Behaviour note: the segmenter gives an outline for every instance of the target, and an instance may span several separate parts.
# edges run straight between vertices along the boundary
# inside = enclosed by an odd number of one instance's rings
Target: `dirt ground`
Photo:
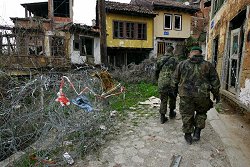
[[[173,155],[179,155],[182,157],[180,166],[187,167],[231,167],[230,162],[226,152],[222,141],[219,136],[214,130],[208,120],[206,128],[202,132],[200,141],[189,145],[185,142],[181,128],[182,124],[181,117],[177,108],[177,115],[176,119],[170,120],[166,123],[162,125],[159,120],[158,107],[152,108],[146,105],[137,108],[133,108],[129,111],[123,111],[129,113],[129,119],[119,125],[119,135],[115,137],[104,146],[98,153],[89,155],[86,159],[75,163],[74,167],[138,167],[157,167],[170,166]]]

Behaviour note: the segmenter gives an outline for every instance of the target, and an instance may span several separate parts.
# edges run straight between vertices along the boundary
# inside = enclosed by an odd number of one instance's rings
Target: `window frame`
[[[214,15],[219,11],[222,6],[223,6],[224,2],[228,1],[226,0],[215,0],[213,1],[212,12],[213,10],[212,14]]]
[[[178,14],[174,14],[174,20],[173,18],[174,24],[174,30],[178,31],[182,31],[182,15]],[[180,29],[177,29],[175,26],[176,18],[175,20],[176,16],[179,17],[180,17]]]
[[[121,39],[138,40],[147,40],[147,23],[143,22],[139,22],[125,21],[113,20],[113,39]],[[142,34],[142,37],[139,38],[139,32],[138,25],[142,25],[142,28],[140,34]],[[133,28],[131,28],[132,26],[129,26],[129,31],[130,35],[126,34],[128,33],[127,24],[134,25],[133,26]],[[119,24],[122,23],[123,27],[122,31],[119,31],[120,27]],[[120,34],[122,32],[123,32],[123,35],[121,37]],[[118,26],[115,25],[117,24]]]
[[[172,16],[173,18],[172,14],[166,13],[164,15],[164,25],[163,26],[164,30],[172,30],[172,23],[173,21]],[[170,16],[170,27],[168,27],[170,28],[166,27],[166,16]]]
[[[79,37],[80,43],[80,56],[82,56],[93,57],[94,55],[94,39],[93,37],[85,36],[81,36]],[[86,45],[91,46],[91,54],[87,54],[90,52],[88,52],[90,48],[86,47],[88,46]],[[91,41],[91,42],[87,44],[86,39]]]
[[[137,27],[138,25],[137,30],[137,40],[146,40],[147,38],[147,25],[144,23],[137,23]],[[141,38],[139,38],[139,27],[138,29],[139,25],[142,25],[142,28],[140,34],[141,34]]]

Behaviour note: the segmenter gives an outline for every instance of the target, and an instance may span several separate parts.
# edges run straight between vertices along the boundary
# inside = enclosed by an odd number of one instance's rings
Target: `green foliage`
[[[19,161],[14,162],[13,166],[16,167],[25,167],[34,166],[36,162],[35,160],[31,160],[28,154],[24,154],[26,155],[23,155]]]
[[[148,98],[152,96],[158,96],[158,91],[157,86],[149,83],[141,83],[137,84],[125,84],[126,89],[125,98],[124,100],[122,95],[114,97],[110,100],[110,105],[112,110],[122,111],[123,110],[130,109],[128,108],[137,105],[139,101],[144,101]]]

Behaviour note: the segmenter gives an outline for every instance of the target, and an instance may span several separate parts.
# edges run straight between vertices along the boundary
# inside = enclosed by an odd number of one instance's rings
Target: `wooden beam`
[[[13,27],[8,26],[4,26],[0,25],[0,29],[3,30],[13,30]]]
[[[25,18],[29,17],[28,16],[27,6],[25,6]]]
[[[7,46],[8,54],[9,56],[10,54],[10,47],[11,49],[10,45],[10,41],[9,37],[7,37],[8,47]]]
[[[107,66],[108,65],[107,60],[107,50],[106,33],[106,15],[105,4],[105,0],[98,0],[98,4],[99,16],[98,15],[99,19],[100,36],[100,42],[101,58],[101,63],[102,63]]]
[[[0,32],[0,56],[2,53],[2,32]]]

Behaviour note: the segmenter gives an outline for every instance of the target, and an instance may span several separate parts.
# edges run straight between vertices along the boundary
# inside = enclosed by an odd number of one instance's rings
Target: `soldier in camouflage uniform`
[[[213,103],[210,99],[210,91],[214,95],[217,104],[220,100],[220,96],[219,94],[220,82],[216,70],[210,62],[204,60],[202,55],[202,51],[200,47],[197,46],[192,48],[188,59],[183,61],[179,63],[174,74],[173,81],[173,85],[178,88],[178,92],[180,97],[180,112],[182,117],[183,125],[183,131],[185,134],[185,139],[188,144],[192,144],[192,141],[198,141],[200,138],[200,134],[201,130],[205,127],[205,121],[207,117],[206,113],[209,109],[213,107]],[[191,135],[194,130],[193,139]]]
[[[174,118],[176,116],[176,112],[174,111],[176,107],[176,99],[177,93],[171,86],[171,79],[176,67],[178,63],[178,61],[176,57],[174,57],[173,52],[174,48],[172,46],[168,46],[166,49],[166,53],[158,59],[156,66],[156,70],[155,77],[156,75],[156,80],[158,80],[158,88],[160,95],[161,102],[160,109],[161,122],[162,124],[166,122],[167,121],[167,117],[165,115],[167,111],[167,106],[169,100],[169,110],[170,108],[169,116],[170,118]]]

